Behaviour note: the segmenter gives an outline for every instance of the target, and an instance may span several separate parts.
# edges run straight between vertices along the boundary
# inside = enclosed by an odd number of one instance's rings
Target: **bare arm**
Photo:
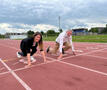
[[[75,51],[74,48],[74,46],[72,42],[72,37],[71,35],[70,40],[71,46],[73,55],[76,55],[74,51]]]
[[[27,54],[28,66],[32,65],[31,64],[30,53]]]
[[[59,56],[57,59],[60,60],[63,56],[63,54],[61,52]]]
[[[43,55],[44,62],[48,61],[46,59],[45,52],[43,51],[41,51],[42,57]]]

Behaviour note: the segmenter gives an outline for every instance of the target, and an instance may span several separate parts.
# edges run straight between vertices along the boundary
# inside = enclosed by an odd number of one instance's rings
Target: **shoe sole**
[[[49,46],[46,51],[48,54],[49,50],[50,46]]]
[[[21,56],[19,56],[18,52],[16,53],[18,58],[21,58]]]

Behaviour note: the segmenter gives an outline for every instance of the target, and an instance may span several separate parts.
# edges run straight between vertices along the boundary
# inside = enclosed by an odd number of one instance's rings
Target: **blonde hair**
[[[43,50],[43,43],[42,34],[40,32],[36,32],[33,36],[34,39],[36,37],[34,36],[40,35],[41,39],[40,37],[39,46],[40,50]]]

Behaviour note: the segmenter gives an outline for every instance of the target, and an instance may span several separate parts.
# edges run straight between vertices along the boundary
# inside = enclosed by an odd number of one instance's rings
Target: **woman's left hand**
[[[45,57],[45,52],[43,51],[40,53],[42,54],[44,59],[44,63],[47,63],[46,56]]]
[[[44,63],[47,63],[47,61],[48,60],[44,59]]]

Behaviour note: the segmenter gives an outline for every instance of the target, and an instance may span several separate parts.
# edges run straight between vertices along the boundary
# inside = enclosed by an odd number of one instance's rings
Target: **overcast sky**
[[[25,32],[29,30],[37,31],[40,30],[46,31],[49,29],[53,29],[57,31],[58,29],[58,16],[61,16],[61,28],[65,30],[70,28],[87,27],[87,28],[100,26],[104,27],[107,22],[107,0],[0,0],[0,33],[13,32]]]

